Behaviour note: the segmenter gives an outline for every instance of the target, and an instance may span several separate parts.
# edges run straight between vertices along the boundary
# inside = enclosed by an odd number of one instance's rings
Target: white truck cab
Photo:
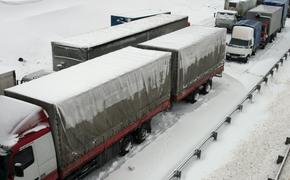
[[[0,127],[4,128],[0,131],[0,180],[48,180],[52,179],[54,180],[58,177],[56,156],[54,144],[51,132],[47,120],[47,116],[41,107],[4,96],[0,96],[0,107],[1,111],[0,116]]]
[[[254,29],[250,27],[242,26],[234,26],[233,29],[231,39],[226,48],[226,58],[229,59],[236,59],[244,61],[242,62],[247,62],[249,58],[253,53],[254,37]]]

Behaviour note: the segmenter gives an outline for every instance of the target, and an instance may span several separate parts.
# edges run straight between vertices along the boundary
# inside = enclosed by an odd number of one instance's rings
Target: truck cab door
[[[33,147],[32,145],[31,145],[27,147],[18,152],[15,156],[14,159],[15,175],[14,180],[38,180],[39,178],[39,174],[38,165],[35,159]]]

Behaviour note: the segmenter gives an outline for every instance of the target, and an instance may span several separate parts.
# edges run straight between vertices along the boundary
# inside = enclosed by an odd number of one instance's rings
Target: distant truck
[[[228,31],[231,31],[234,24],[245,16],[248,10],[255,7],[257,4],[257,0],[225,0],[224,9],[215,13],[215,26],[218,27],[222,27],[227,28]]]
[[[262,24],[263,29],[262,34],[263,32],[262,39],[262,48],[264,48],[267,44],[268,42],[272,42],[275,38],[282,27],[281,20],[282,15],[283,17],[282,7],[273,6],[265,5],[260,5],[248,11],[247,15],[247,19],[250,19],[260,21]]]
[[[99,167],[118,154],[123,155],[129,151],[132,143],[141,143],[146,137],[146,133],[151,131],[150,119],[157,114],[171,107],[174,101],[180,101],[184,99],[194,100],[198,92],[203,93],[209,93],[212,77],[222,73],[224,66],[225,42],[226,34],[225,29],[193,26],[156,40],[158,44],[166,49],[154,50],[146,50],[138,48],[128,47],[46,76],[5,90],[5,96],[0,96],[0,127],[5,131],[0,131],[0,170],[1,180],[66,179],[79,179],[94,168]],[[152,41],[147,44],[156,43]]]
[[[230,10],[237,11],[238,16],[240,17],[244,17],[249,9],[250,9],[256,6],[257,4],[257,0],[225,0],[224,9],[226,10]]]
[[[156,10],[148,9],[150,10],[142,10],[123,13],[112,15],[111,16],[111,26],[113,26],[129,22],[153,16],[161,14],[171,14],[171,12],[170,11]]]
[[[226,30],[221,28],[213,28],[197,26],[192,26],[187,28],[162,36],[140,44],[137,47],[146,49],[171,52],[172,79],[172,99],[177,101],[185,99],[193,104],[197,100],[200,93],[204,94],[208,92],[212,85],[212,78],[217,75],[222,74],[224,66],[225,52],[225,48]]]
[[[91,59],[105,54],[125,47],[134,45],[151,39],[183,28],[188,26],[188,17],[186,16],[163,14],[137,20],[132,22],[106,28],[61,40],[57,42],[52,42],[53,70],[56,71],[63,69]]]
[[[285,27],[285,23],[286,23],[287,16],[289,9],[289,0],[264,0],[263,3],[263,4],[267,5],[274,6],[282,7],[282,16],[280,20],[282,25],[281,29],[282,28]]]
[[[253,20],[242,20],[240,21],[234,25],[231,37],[231,39],[227,46],[226,53],[226,58],[229,60],[236,60],[241,61],[246,63],[251,55],[254,55],[257,49],[259,48],[261,40],[262,25],[261,22]]]
[[[4,95],[3,94],[4,89],[9,88],[16,85],[17,84],[16,80],[16,76],[15,71],[9,68],[5,67],[0,67],[0,95]]]
[[[233,26],[238,20],[238,15],[237,11],[225,10],[221,10],[223,11],[220,11],[216,13],[215,14],[215,26],[217,27],[221,27],[225,28],[229,31],[231,31]]]

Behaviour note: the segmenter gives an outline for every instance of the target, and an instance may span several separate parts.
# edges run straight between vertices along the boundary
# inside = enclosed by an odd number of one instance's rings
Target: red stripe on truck
[[[168,99],[162,103],[156,108],[144,116],[142,119],[138,120],[124,129],[120,132],[107,140],[103,143],[95,148],[91,150],[79,159],[74,162],[68,166],[65,170],[63,170],[60,174],[61,177],[64,178],[74,171],[78,169],[83,165],[84,165],[91,160],[96,156],[112,145],[120,140],[129,133],[131,132],[140,126],[140,125],[149,120],[154,116],[160,112],[169,108],[170,108],[171,104],[170,100]]]
[[[189,95],[189,94],[193,92],[198,88],[205,83],[210,79],[217,74],[219,74],[223,72],[224,68],[224,63],[223,65],[217,68],[213,71],[212,72],[207,74],[199,79],[193,84],[189,87],[187,88],[176,96],[173,97],[173,100],[178,101],[182,100],[184,98]]]

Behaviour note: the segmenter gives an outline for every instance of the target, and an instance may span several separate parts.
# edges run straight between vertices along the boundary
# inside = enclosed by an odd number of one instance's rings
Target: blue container
[[[264,0],[263,4],[268,5],[275,6],[279,6],[283,8],[283,15],[281,21],[282,27],[285,27],[285,25],[287,17],[289,5],[289,0]]]
[[[144,18],[156,15],[163,14],[170,14],[172,13],[168,11],[154,10],[144,10],[142,11],[137,11],[124,13],[116,15],[111,15],[111,26],[113,26],[129,22]]]
[[[243,26],[250,27],[254,29],[254,49],[256,49],[260,46],[261,40],[262,24],[261,22],[254,20],[242,20],[238,22],[233,26]]]

